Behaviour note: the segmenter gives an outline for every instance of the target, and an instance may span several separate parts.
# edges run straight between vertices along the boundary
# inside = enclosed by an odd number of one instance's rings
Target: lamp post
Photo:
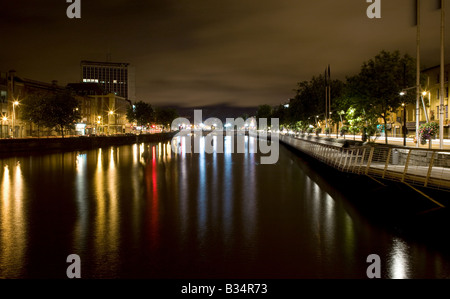
[[[115,113],[114,112],[110,110],[108,113],[108,132],[110,136],[111,134],[111,127],[110,129],[111,125],[111,118],[110,120],[111,116]]]
[[[2,118],[2,136],[3,134],[3,133],[4,129],[3,131],[4,124],[7,120],[7,117],[4,115]],[[6,136],[6,133],[5,134]]]
[[[403,142],[403,145],[406,146],[406,107],[405,103],[402,103],[403,111],[403,140],[404,138]]]
[[[100,131],[101,118],[100,114],[98,117],[97,115],[97,135],[98,135]]]
[[[19,104],[20,103],[16,100],[14,101],[13,102],[13,113],[12,130],[12,136],[14,139],[15,135],[15,117],[16,119],[15,112],[15,106],[18,106]]]

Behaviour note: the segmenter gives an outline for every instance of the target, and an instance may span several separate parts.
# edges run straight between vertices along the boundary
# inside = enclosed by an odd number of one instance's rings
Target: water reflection
[[[0,237],[0,278],[19,278],[23,273],[22,261],[23,262],[27,247],[27,219],[25,219],[24,198],[25,187],[20,162],[15,162],[17,163],[10,166],[7,163],[3,168],[1,191],[2,196],[1,200]]]
[[[88,193],[89,187],[87,169],[88,171],[87,158],[87,154],[78,154],[76,162],[76,176],[75,180],[76,196],[76,200],[78,213],[76,214],[78,215],[74,230],[74,245],[78,252],[80,252],[87,246],[86,241],[86,235],[88,231],[88,217],[89,213],[88,202]]]
[[[43,246],[55,247],[63,253],[79,253],[86,262],[83,266],[84,278],[118,278],[322,278],[366,278],[366,257],[374,252],[382,257],[385,278],[448,277],[450,266],[448,253],[435,251],[399,237],[372,225],[353,209],[337,190],[292,153],[281,147],[279,161],[274,165],[261,165],[259,153],[253,152],[256,140],[245,136],[243,145],[234,144],[231,135],[223,139],[224,154],[216,152],[220,143],[214,135],[209,141],[204,138],[199,139],[200,153],[189,153],[186,148],[189,136],[183,136],[167,142],[105,148],[91,151],[2,160],[0,200],[0,277],[26,277],[31,264],[34,270],[45,266],[54,276],[65,277],[65,273],[47,266],[45,260],[32,257],[48,257],[43,253]],[[55,243],[39,242],[32,232],[40,237],[55,233],[45,239]],[[212,154],[205,151],[208,141],[212,147]],[[50,185],[55,196],[46,197]],[[69,222],[64,220],[58,213],[68,214]],[[43,220],[42,211],[49,211]]]
[[[409,271],[410,263],[409,258],[408,247],[405,242],[398,238],[394,238],[392,241],[392,247],[388,257],[389,257],[388,261],[389,273],[390,278],[395,279],[405,279],[409,278]]]

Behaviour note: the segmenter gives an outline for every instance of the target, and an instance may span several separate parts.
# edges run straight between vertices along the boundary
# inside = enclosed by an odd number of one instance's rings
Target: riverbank
[[[104,136],[98,136],[86,137],[86,136],[62,138],[37,138],[15,139],[4,139],[0,140],[0,156],[8,156],[18,154],[24,154],[37,152],[58,151],[63,151],[86,150],[111,146],[117,146],[137,143],[156,142],[166,141],[171,139],[177,132],[169,132],[165,133],[146,134],[134,135]]]

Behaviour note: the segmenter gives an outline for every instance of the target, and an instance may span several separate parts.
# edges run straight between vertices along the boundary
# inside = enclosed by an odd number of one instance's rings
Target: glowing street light
[[[402,103],[403,111],[403,138],[404,140],[403,145],[406,146],[406,107],[405,103]]]
[[[3,115],[2,120],[2,133],[3,131],[4,123],[8,120],[6,116],[7,115]],[[6,136],[7,131],[5,134]],[[2,134],[3,136],[3,133]]]
[[[15,100],[14,102],[13,100],[13,115],[12,128],[13,126],[12,131],[12,136],[14,139],[15,135],[15,117],[16,119],[15,114],[15,106],[18,106],[19,105],[19,101]]]
[[[114,116],[114,111],[110,110],[109,109],[108,116],[108,133],[111,134],[111,118],[110,118],[113,114]]]

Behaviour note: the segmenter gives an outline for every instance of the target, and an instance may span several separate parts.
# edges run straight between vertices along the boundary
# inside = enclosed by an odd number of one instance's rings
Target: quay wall
[[[104,136],[80,137],[52,138],[35,138],[13,139],[4,139],[0,140],[0,154],[11,154],[25,152],[37,152],[58,150],[62,150],[66,151],[71,150],[86,150],[110,146],[115,146],[147,142],[158,142],[170,140],[177,132],[169,132],[167,133],[144,134],[138,135]]]

